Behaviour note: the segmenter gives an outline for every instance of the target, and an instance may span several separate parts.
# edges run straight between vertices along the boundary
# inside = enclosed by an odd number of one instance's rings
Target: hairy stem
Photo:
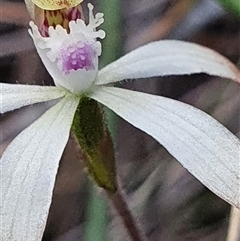
[[[106,192],[108,198],[111,202],[117,212],[118,215],[121,219],[129,235],[133,241],[142,241],[146,240],[143,237],[142,233],[139,229],[136,222],[133,217],[124,198],[124,196],[120,189],[118,189],[117,192],[114,193]]]

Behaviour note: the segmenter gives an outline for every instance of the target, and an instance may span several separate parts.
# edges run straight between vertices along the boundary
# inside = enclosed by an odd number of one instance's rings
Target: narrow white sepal
[[[8,84],[0,83],[0,112],[1,114],[21,107],[37,103],[51,100],[59,98],[65,95],[66,95],[66,91],[62,89],[54,87],[41,86],[33,85],[9,84]]]
[[[75,98],[66,96],[56,105],[50,109],[31,125],[17,136],[4,152],[0,161],[1,179],[2,186],[1,189],[2,201],[0,204],[0,219],[2,222],[0,228],[0,240],[9,241],[17,240],[18,241],[35,240],[40,241],[42,237],[46,223],[50,205],[52,198],[52,194],[58,167],[63,151],[68,140],[73,117],[78,104],[79,100]]]
[[[206,73],[208,74],[231,79],[240,83],[240,74],[238,69],[227,59],[218,53],[208,48],[192,43],[173,40],[163,40],[161,41],[155,42],[148,44],[133,51],[107,66],[100,71],[95,84],[99,85],[117,82],[126,79],[144,78],[158,76],[191,74],[198,73]]]
[[[240,208],[240,143],[239,139],[213,118],[205,113],[191,106],[178,101],[162,97],[111,87],[100,87],[89,96],[98,101],[114,111],[114,112],[133,125],[147,133],[154,138],[160,143],[191,173],[207,187],[220,197],[236,207]]]

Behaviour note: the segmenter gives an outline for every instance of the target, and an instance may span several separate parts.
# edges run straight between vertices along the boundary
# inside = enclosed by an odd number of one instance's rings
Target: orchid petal
[[[162,41],[154,42],[139,48],[127,54],[121,58],[102,69],[99,73],[98,79],[95,82],[96,85],[101,85],[120,81],[125,79],[142,78],[158,76],[191,74],[198,73],[204,73],[231,79],[240,83],[240,75],[239,71],[229,60],[212,50],[196,44],[173,40],[164,40]]]
[[[1,191],[2,199],[0,214],[0,219],[2,223],[0,227],[0,240],[8,241],[13,240],[41,240],[44,231],[51,202],[54,184],[59,162],[68,139],[73,117],[79,101],[77,98],[67,96],[56,105],[50,109],[31,125],[17,136],[4,152],[0,161],[1,179],[2,187]]]
[[[20,108],[21,107],[37,103],[51,100],[59,98],[64,96],[67,92],[62,89],[54,87],[40,86],[32,85],[10,84],[6,84],[0,83],[0,113],[5,113],[5,112]]]
[[[98,101],[114,111],[117,114],[136,127],[144,131],[154,138],[160,143],[191,173],[207,187],[220,197],[236,207],[240,208],[240,143],[239,139],[230,132],[222,125],[214,119],[205,113],[191,106],[178,101],[162,97],[111,87],[100,87],[89,96]]]

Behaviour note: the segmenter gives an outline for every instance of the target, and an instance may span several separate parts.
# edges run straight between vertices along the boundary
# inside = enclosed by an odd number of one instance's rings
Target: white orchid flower
[[[103,15],[98,13],[94,18],[91,5],[89,5],[89,24],[85,25],[84,21],[80,19],[69,23],[69,33],[59,25],[55,28],[49,27],[49,37],[43,37],[32,21],[30,24],[31,28],[30,32],[39,55],[55,83],[56,87],[22,85],[18,84],[1,84],[1,114],[25,106],[55,99],[59,99],[58,103],[47,111],[37,120],[17,136],[6,149],[0,160],[2,201],[0,213],[2,222],[0,236],[0,240],[41,240],[46,223],[59,162],[69,137],[70,130],[75,112],[81,97],[86,96],[95,100],[106,106],[134,126],[144,131],[154,138],[161,144],[191,173],[207,187],[222,198],[236,207],[240,207],[239,192],[239,158],[240,140],[222,125],[205,113],[191,106],[178,101],[162,97],[109,86],[109,85],[122,80],[157,76],[205,73],[239,81],[239,72],[228,60],[212,50],[190,43],[169,40],[155,42],[139,48],[121,58],[98,71],[98,58],[101,53],[101,44],[95,39],[104,37],[104,32],[95,30],[103,21]]]

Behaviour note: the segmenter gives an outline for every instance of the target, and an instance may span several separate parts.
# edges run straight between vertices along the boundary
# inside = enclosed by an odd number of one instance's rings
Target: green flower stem
[[[84,240],[91,241],[106,241],[106,238],[108,218],[106,214],[106,204],[105,199],[102,198],[99,194],[95,187],[92,183],[88,182],[88,194],[89,194],[87,199],[88,201],[86,217],[86,221],[85,232]]]
[[[146,240],[143,235],[133,217],[124,198],[124,196],[120,188],[118,188],[116,193],[110,193],[106,191],[106,195],[111,202],[113,206],[117,212],[118,215],[121,219],[129,235],[133,241],[144,241]]]

